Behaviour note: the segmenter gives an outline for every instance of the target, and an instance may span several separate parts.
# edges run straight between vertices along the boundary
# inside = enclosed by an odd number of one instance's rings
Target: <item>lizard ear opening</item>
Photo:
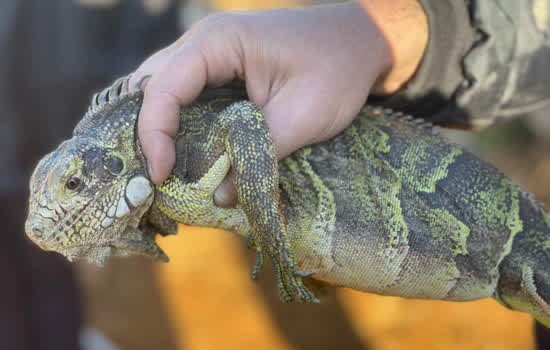
[[[109,158],[107,162],[107,167],[110,173],[116,176],[121,175],[125,167],[124,161],[119,157],[114,155],[110,157]]]

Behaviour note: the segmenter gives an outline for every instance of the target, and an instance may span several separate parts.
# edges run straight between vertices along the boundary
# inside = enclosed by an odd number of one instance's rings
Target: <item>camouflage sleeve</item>
[[[524,114],[550,103],[550,0],[473,0],[469,1],[445,0],[419,0],[426,12],[430,26],[429,41],[422,63],[414,77],[403,90],[381,102],[390,107],[397,108],[440,124],[468,128],[483,128],[501,118]]]

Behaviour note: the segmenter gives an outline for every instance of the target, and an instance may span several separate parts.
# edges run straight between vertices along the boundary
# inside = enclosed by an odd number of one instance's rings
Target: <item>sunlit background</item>
[[[84,342],[99,349],[143,350],[147,349],[190,350],[219,349],[274,349],[281,350],[314,349],[360,349],[381,350],[404,349],[459,349],[508,350],[533,349],[533,321],[528,315],[509,311],[492,300],[461,303],[410,300],[359,293],[344,289],[326,289],[322,305],[285,305],[279,302],[273,274],[267,266],[259,283],[250,280],[250,272],[254,257],[240,238],[223,231],[182,226],[177,236],[159,239],[159,243],[172,260],[167,264],[158,264],[142,258],[113,259],[104,269],[79,263],[77,272],[84,302],[86,330],[83,334]],[[550,139],[542,126],[543,118],[534,116],[475,136],[455,132],[452,137],[466,143],[482,156],[495,164],[542,199],[550,200],[550,184],[547,175],[550,171]],[[224,10],[303,6],[308,4],[298,1],[236,0],[191,1],[182,12],[182,29],[211,10]],[[168,1],[145,1],[152,11],[161,11]],[[80,0],[80,2],[109,6],[117,0]]]

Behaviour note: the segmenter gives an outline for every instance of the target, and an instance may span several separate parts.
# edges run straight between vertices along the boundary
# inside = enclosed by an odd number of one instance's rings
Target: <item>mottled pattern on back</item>
[[[290,222],[309,221],[313,216],[297,210],[312,200],[304,195],[304,188],[311,188],[315,182],[310,178],[296,177],[297,163],[301,163],[301,173],[308,167],[322,181],[325,192],[324,197],[333,198],[334,204],[325,205],[327,211],[334,210],[331,238],[335,245],[331,247],[333,259],[304,266],[306,270],[324,264],[336,271],[343,266],[345,271],[335,272],[342,279],[339,283],[375,292],[415,297],[465,300],[490,295],[496,286],[498,275],[498,264],[509,251],[506,246],[518,231],[518,225],[513,214],[518,213],[517,198],[524,195],[497,171],[458,146],[450,144],[434,133],[430,126],[387,117],[381,109],[368,109],[351,126],[333,140],[304,149],[283,162],[280,170],[284,201],[288,201],[287,217]],[[476,191],[472,184],[494,190],[485,192]],[[432,270],[428,279],[424,274],[427,267]],[[301,227],[296,232],[309,232]],[[364,266],[377,266],[369,270]],[[322,191],[314,190],[312,196]]]

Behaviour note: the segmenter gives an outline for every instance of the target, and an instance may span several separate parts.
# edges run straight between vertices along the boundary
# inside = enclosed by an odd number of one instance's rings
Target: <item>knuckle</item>
[[[216,31],[220,31],[224,33],[229,33],[234,32],[241,29],[244,25],[246,17],[237,13],[233,12],[217,12],[208,15],[199,21],[199,25],[202,30],[209,32]]]

